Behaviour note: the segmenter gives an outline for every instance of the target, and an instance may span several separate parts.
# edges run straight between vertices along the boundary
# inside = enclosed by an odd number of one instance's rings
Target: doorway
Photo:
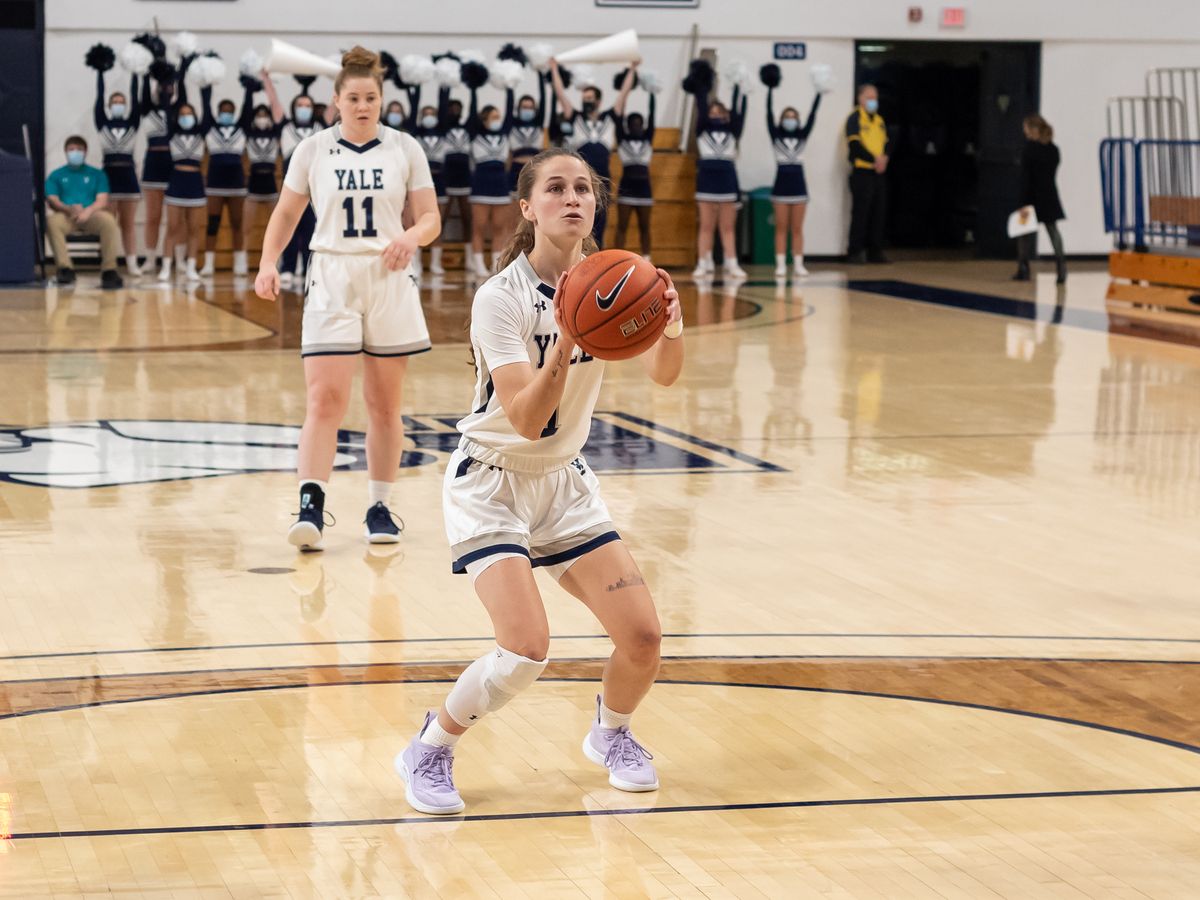
[[[878,87],[881,113],[887,123],[892,149],[887,175],[888,195],[887,233],[889,246],[932,256],[1015,257],[1015,243],[1006,234],[1007,215],[1019,205],[1023,117],[1038,110],[1040,94],[1040,43],[1028,42],[905,41],[856,41],[856,84],[873,83]]]

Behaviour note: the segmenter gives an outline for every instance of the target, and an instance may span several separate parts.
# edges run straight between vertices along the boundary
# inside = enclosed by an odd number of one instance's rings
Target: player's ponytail
[[[353,78],[370,78],[374,80],[381,91],[385,72],[379,54],[357,45],[343,54],[341,60],[342,68],[334,82],[335,93],[340,93],[345,80]]]

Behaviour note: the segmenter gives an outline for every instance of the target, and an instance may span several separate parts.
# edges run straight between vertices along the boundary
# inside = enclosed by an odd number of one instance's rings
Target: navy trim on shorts
[[[452,574],[465,574],[467,565],[480,559],[501,553],[515,553],[528,558],[530,553],[524,546],[513,544],[497,544],[467,553],[452,563]]]
[[[471,465],[475,463],[476,460],[468,456],[461,462],[456,471],[455,477],[456,479],[464,476],[468,471]]]
[[[545,557],[531,558],[531,567],[542,567],[560,564],[582,556],[606,544],[620,540],[620,534],[614,530],[600,535],[575,548]]]
[[[405,357],[431,351],[433,346],[430,346],[419,349],[394,353],[382,353],[374,352],[364,349],[361,352],[365,355],[378,358],[392,358]]]
[[[361,348],[356,350],[338,351],[323,351],[301,352],[301,357],[340,356],[358,355],[364,352]]]

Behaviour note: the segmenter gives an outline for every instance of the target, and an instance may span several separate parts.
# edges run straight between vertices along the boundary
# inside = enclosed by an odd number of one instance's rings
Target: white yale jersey
[[[411,135],[380,125],[375,138],[358,147],[343,138],[340,126],[335,125],[304,139],[293,152],[284,185],[297,193],[309,196],[317,221],[310,247],[316,252],[346,254],[380,253],[403,232],[402,214],[409,191],[434,187],[428,163],[419,143]]]
[[[516,471],[541,473],[565,466],[578,456],[588,437],[604,371],[604,362],[575,348],[561,402],[537,440],[530,441],[514,430],[495,393],[492,372],[511,363],[531,363],[536,370],[545,367],[559,335],[553,312],[553,288],[542,283],[524,254],[481,286],[472,304],[471,338],[478,372],[472,411],[458,423],[461,451],[482,463]]]

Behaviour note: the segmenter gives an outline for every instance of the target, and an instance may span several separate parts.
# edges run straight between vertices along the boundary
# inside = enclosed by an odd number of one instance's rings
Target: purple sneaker
[[[649,760],[653,758],[633,737],[627,726],[616,729],[602,728],[597,720],[583,741],[582,750],[589,760],[609,770],[609,785],[621,790],[631,792],[643,792],[657,790],[659,786],[656,770]]]
[[[406,784],[406,799],[413,808],[423,813],[435,815],[452,815],[463,811],[465,805],[453,783],[453,749],[424,743],[419,739],[436,713],[428,712],[422,727],[409,746],[395,757],[394,764],[396,770]]]

